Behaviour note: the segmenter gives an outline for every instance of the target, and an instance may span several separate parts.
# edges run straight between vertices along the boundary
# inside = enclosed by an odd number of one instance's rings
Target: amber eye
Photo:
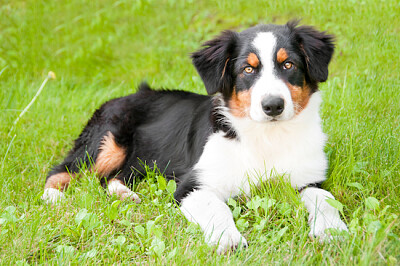
[[[283,66],[284,69],[291,69],[293,67],[293,63],[289,62],[285,62]]]
[[[249,66],[245,68],[244,71],[245,73],[249,74],[254,73],[254,68],[253,68]]]

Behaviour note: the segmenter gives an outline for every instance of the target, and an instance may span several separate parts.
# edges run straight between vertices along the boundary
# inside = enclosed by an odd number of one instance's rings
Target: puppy
[[[334,50],[333,37],[308,26],[298,26],[296,22],[289,22],[285,25],[259,25],[240,32],[224,31],[217,37],[205,43],[200,50],[192,54],[193,63],[201,77],[209,96],[180,91],[152,90],[147,84],[141,84],[137,93],[108,101],[96,111],[76,141],[74,147],[62,163],[54,167],[47,177],[43,197],[46,202],[54,202],[63,197],[63,192],[84,163],[89,166],[94,161],[92,169],[106,182],[109,193],[140,202],[139,197],[128,187],[135,178],[142,178],[143,162],[151,167],[155,165],[165,171],[166,178],[176,180],[178,186],[174,196],[187,220],[199,224],[209,244],[216,245],[219,253],[242,245],[247,247],[247,242],[237,229],[226,200],[242,193],[250,194],[250,184],[257,184],[274,177],[272,173],[286,176],[294,188],[299,189],[301,198],[309,212],[310,235],[322,238],[330,237],[325,230],[329,228],[348,230],[341,220],[338,211],[327,203],[325,199],[334,198],[332,194],[318,187],[324,180],[328,164],[324,151],[326,137],[322,130],[319,109],[321,101],[318,84],[328,78],[328,66]]]

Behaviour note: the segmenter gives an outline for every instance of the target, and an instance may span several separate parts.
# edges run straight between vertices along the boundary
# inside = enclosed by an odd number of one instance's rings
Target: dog
[[[177,186],[174,197],[186,219],[201,226],[208,244],[216,246],[218,253],[243,246],[247,247],[247,242],[237,229],[226,200],[243,193],[249,194],[251,184],[259,184],[278,175],[285,176],[294,188],[299,190],[301,199],[309,213],[310,235],[322,239],[331,239],[328,229],[348,230],[336,209],[327,203],[326,198],[334,199],[333,195],[319,186],[325,180],[328,163],[324,151],[326,137],[322,130],[319,110],[321,99],[318,84],[327,80],[329,63],[334,51],[334,37],[310,26],[300,25],[293,20],[284,25],[258,25],[239,32],[227,30],[205,44],[191,55],[193,63],[203,81],[208,95],[202,95],[176,90],[153,90],[143,82],[135,94],[108,101],[96,110],[63,162],[52,169],[46,178],[45,189],[42,198],[47,202],[55,203],[64,196],[63,192],[84,163],[89,166],[93,162],[92,170],[105,181],[109,194],[115,194],[122,199],[128,198],[138,203],[140,198],[129,186],[135,178],[142,178],[143,161],[149,166],[164,169],[166,178],[176,180]]]

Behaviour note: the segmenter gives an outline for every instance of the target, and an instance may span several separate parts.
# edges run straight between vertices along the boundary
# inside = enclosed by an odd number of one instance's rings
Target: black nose
[[[280,97],[267,97],[262,100],[262,106],[264,113],[270,116],[274,117],[279,115],[283,112],[284,108],[284,100]]]

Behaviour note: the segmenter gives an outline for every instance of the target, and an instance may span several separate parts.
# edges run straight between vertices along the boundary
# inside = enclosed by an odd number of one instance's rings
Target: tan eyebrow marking
[[[252,53],[250,53],[247,58],[247,61],[249,65],[250,65],[254,68],[258,67],[259,64],[259,60],[256,54]]]
[[[286,60],[288,59],[288,55],[286,50],[284,48],[280,48],[277,53],[277,59],[278,63],[282,63]]]

